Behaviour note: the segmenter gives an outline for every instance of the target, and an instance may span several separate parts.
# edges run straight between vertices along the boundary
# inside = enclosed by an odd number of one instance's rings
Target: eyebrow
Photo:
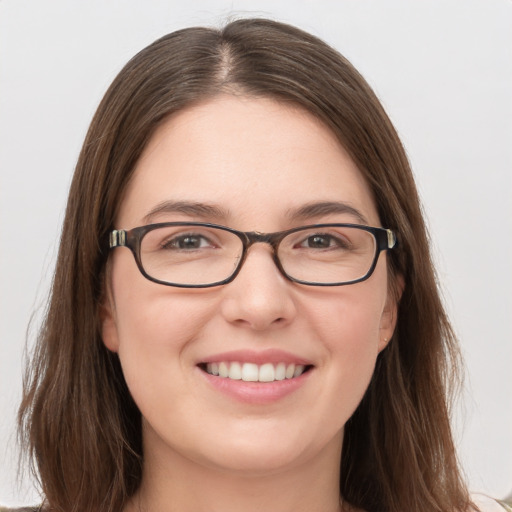
[[[151,223],[157,216],[163,214],[178,213],[193,217],[197,217],[209,220],[222,221],[227,219],[230,215],[229,211],[217,205],[199,202],[185,201],[175,201],[167,200],[158,204],[144,216],[143,222],[147,224]],[[309,203],[298,208],[288,210],[287,217],[292,220],[297,220],[304,221],[327,215],[338,214],[347,214],[354,217],[363,224],[368,224],[368,221],[360,211],[347,203],[335,201],[322,201]]]
[[[226,219],[229,215],[228,211],[216,205],[205,203],[185,201],[163,201],[157,205],[146,214],[143,219],[144,223],[151,223],[155,217],[162,214],[179,213],[189,216],[218,220]]]
[[[364,215],[356,208],[344,202],[332,201],[324,201],[320,202],[312,202],[293,210],[289,210],[287,215],[292,219],[302,220],[306,220],[318,217],[335,214],[347,214],[353,216],[360,222],[364,224],[368,224],[368,221]]]

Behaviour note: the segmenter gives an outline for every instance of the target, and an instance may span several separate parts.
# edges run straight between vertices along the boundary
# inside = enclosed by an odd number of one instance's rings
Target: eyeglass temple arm
[[[387,237],[387,249],[392,249],[396,246],[397,242],[397,239],[395,234],[392,230],[388,229],[386,229]]]
[[[110,248],[112,248],[122,246],[126,246],[126,231],[124,230],[114,230],[110,233],[109,238],[109,244]]]

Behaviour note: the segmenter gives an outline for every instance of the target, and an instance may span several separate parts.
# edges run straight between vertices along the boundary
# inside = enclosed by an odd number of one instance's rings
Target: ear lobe
[[[105,346],[112,352],[118,352],[119,348],[119,339],[117,325],[114,308],[110,300],[106,299],[102,305],[101,305],[99,314],[100,314],[101,329],[102,339]]]
[[[389,307],[386,304],[386,308],[383,313],[381,318],[381,322],[379,336],[379,341],[378,348],[379,352],[385,348],[389,342],[393,334],[396,323],[396,305],[393,307]]]
[[[404,288],[404,280],[402,275],[398,275],[393,278],[394,282],[389,291],[384,309],[381,317],[380,330],[379,347],[378,345],[379,352],[385,348],[393,335],[396,326],[397,320],[398,305]]]

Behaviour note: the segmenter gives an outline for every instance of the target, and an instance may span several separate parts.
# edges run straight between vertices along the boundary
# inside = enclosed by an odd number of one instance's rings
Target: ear
[[[100,314],[101,330],[102,338],[103,342],[108,349],[113,352],[118,352],[119,348],[119,340],[116,316],[113,301],[108,292],[102,302],[99,313]]]
[[[397,275],[392,278],[393,282],[389,287],[385,306],[381,318],[380,326],[379,347],[378,345],[379,352],[385,348],[393,335],[397,321],[398,305],[403,292],[405,283],[402,275]]]

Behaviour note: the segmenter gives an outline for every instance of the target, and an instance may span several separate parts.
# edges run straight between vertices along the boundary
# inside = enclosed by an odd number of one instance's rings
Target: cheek
[[[193,392],[190,369],[193,365],[192,348],[199,337],[204,325],[207,322],[209,307],[197,308],[197,302],[189,298],[175,295],[164,288],[168,295],[142,294],[118,302],[119,348],[118,353],[126,383],[135,402],[144,417],[150,419],[152,423],[174,424],[180,416],[188,416],[194,413],[188,409],[194,402],[190,397]]]
[[[354,299],[348,302],[344,301],[332,307],[330,312],[331,324],[324,337],[327,350],[334,363],[330,370],[336,374],[331,377],[339,381],[345,390],[352,389],[357,402],[362,396],[372,376],[379,351],[379,307],[366,300],[362,305]]]
[[[120,347],[119,352],[136,351],[141,358],[157,358],[161,355],[176,355],[186,348],[188,343],[196,338],[209,318],[210,307],[197,308],[197,302],[164,289],[163,295],[158,289],[155,293],[132,295],[125,294],[122,299],[116,302],[116,308]]]
[[[144,278],[133,265],[118,264],[112,277],[112,289],[115,306],[115,319],[118,341],[118,353],[128,386],[134,397],[144,389],[150,393],[157,393],[169,386],[169,375],[177,374],[185,364],[190,364],[189,348],[210,318],[214,307],[210,300],[201,300],[202,307],[198,307],[198,295],[152,283]]]
[[[312,431],[316,432],[318,442],[325,442],[337,435],[358,407],[367,389],[373,374],[379,350],[379,336],[380,314],[384,303],[383,295],[374,287],[360,283],[351,287],[324,289],[304,297],[303,308],[300,314],[302,332],[306,332],[310,338],[315,340],[320,356],[316,375],[318,391],[311,395],[307,404]]]
[[[346,351],[355,355],[368,349],[377,350],[380,338],[380,327],[385,301],[385,294],[364,282],[349,287],[330,290],[317,295],[317,300],[311,302],[305,313],[308,317],[310,322],[318,332],[320,337],[332,352],[338,352],[343,346]]]
[[[200,329],[208,312],[207,303],[203,309],[197,307],[197,299],[185,290],[163,286],[149,281],[138,270],[129,251],[119,250],[116,254],[117,259],[114,261],[112,277],[112,291],[114,299],[117,330],[119,334],[120,351],[140,346],[151,355],[151,349],[169,349],[170,345],[176,347],[193,337],[196,330]]]
[[[343,403],[343,410],[353,411],[361,400],[372,377],[381,342],[381,321],[386,295],[381,289],[377,288],[368,281],[342,289],[329,291],[327,294],[319,295],[313,306],[309,308],[307,320],[315,331],[315,337],[320,340],[325,350],[323,363],[327,372],[326,377],[331,384],[329,388],[333,393],[331,399]]]

